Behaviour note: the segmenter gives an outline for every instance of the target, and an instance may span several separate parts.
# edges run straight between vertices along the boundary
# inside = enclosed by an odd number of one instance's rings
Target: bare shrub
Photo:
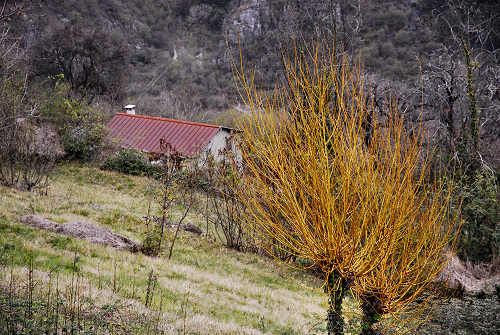
[[[39,120],[36,107],[28,100],[27,74],[22,70],[16,57],[19,53],[15,44],[10,43],[6,32],[0,36],[0,47],[3,51],[0,55],[0,183],[12,187],[29,190],[46,187],[48,183],[48,176],[53,169],[56,161],[63,153],[57,134],[50,125]]]
[[[160,144],[163,153],[154,158],[159,160],[161,165],[159,172],[158,181],[152,184],[153,212],[149,211],[146,221],[146,231],[141,250],[144,253],[151,256],[158,256],[163,250],[167,248],[166,240],[170,231],[169,228],[173,226],[175,230],[171,238],[168,254],[169,260],[172,256],[173,252],[173,248],[182,224],[190,210],[194,207],[196,200],[195,192],[196,188],[194,184],[198,178],[197,177],[199,170],[197,164],[183,164],[184,159],[176,149],[168,143],[162,140]],[[181,212],[180,216],[174,216],[174,209],[177,205]]]
[[[212,155],[207,154],[204,161],[206,179],[205,190],[207,197],[207,211],[206,216],[207,222],[214,226],[215,233],[220,242],[227,247],[241,251],[251,246],[248,235],[245,233],[242,221],[246,208],[237,195],[238,190],[244,186],[241,179],[242,167],[236,156],[235,152],[231,149],[232,138],[228,138],[225,148],[220,153],[221,160],[216,161]]]
[[[63,151],[59,143],[59,138],[53,129],[47,124],[38,126],[32,120],[20,118],[16,118],[12,124],[1,123],[3,131],[0,137],[0,182],[5,185],[30,191],[37,188],[45,188],[48,184],[48,179],[50,174],[53,170],[57,159],[63,155]]]

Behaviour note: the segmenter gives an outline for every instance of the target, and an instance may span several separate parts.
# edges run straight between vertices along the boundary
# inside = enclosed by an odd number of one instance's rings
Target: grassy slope
[[[293,272],[263,257],[231,251],[207,239],[183,233],[176,245],[172,260],[128,253],[28,227],[19,223],[18,218],[24,214],[35,213],[58,222],[85,220],[99,224],[139,241],[143,227],[140,217],[147,213],[146,189],[149,182],[146,178],[126,176],[83,166],[61,166],[45,196],[0,187],[0,250],[9,263],[20,267],[25,266],[27,254],[33,254],[40,278],[47,277],[46,272],[55,269],[69,280],[75,253],[79,256],[79,267],[88,289],[97,302],[104,303],[118,298],[126,300],[140,310],[146,294],[148,273],[152,268],[159,278],[159,293],[155,296],[156,302],[163,301],[164,319],[174,330],[183,328],[185,318],[187,331],[198,334],[282,333],[309,333],[314,326],[322,323],[327,302],[320,289],[310,289],[306,287],[318,287],[318,281],[305,274]],[[188,222],[203,225],[203,217],[195,213],[188,216]],[[186,318],[179,314],[182,304],[186,306]],[[115,289],[113,294],[113,277],[115,282]],[[101,284],[101,290],[96,289]]]

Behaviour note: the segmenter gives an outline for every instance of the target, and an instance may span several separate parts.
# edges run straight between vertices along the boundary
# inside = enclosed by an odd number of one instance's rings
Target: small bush
[[[105,129],[101,120],[92,120],[92,114],[96,112],[91,111],[90,113],[86,112],[77,119],[80,120],[90,121],[87,123],[82,122],[79,126],[71,127],[64,132],[63,141],[64,147],[68,157],[74,159],[86,161],[92,160],[99,156],[103,148],[104,143],[104,139],[106,135]]]
[[[468,260],[475,264],[487,262],[500,258],[500,209],[497,197],[498,191],[498,187],[496,183],[496,176],[491,172],[485,169],[481,169],[472,176],[464,176],[458,183],[456,190],[456,198],[463,202],[461,208],[463,221],[461,237],[459,243],[458,255],[464,260]]]
[[[160,144],[161,151],[169,153],[157,157],[161,163],[161,172],[155,177],[157,179],[151,188],[151,197],[146,218],[146,230],[141,248],[141,250],[144,254],[152,256],[159,256],[168,245],[168,260],[172,257],[174,245],[178,236],[179,231],[182,224],[191,209],[195,208],[198,202],[196,191],[198,184],[200,171],[200,167],[196,164],[191,163],[183,164],[183,158],[179,152],[171,145],[167,142],[161,139]],[[175,227],[175,231],[170,234],[170,227]],[[166,241],[169,235],[171,236],[170,241]]]
[[[214,225],[216,237],[227,247],[240,251],[255,249],[251,239],[243,228],[244,215],[247,209],[245,205],[238,199],[237,194],[238,190],[245,186],[242,180],[242,172],[243,168],[232,148],[232,139],[229,139],[225,147],[220,153],[222,158],[220,161],[216,161],[213,156],[208,156],[205,164],[206,170],[206,184],[203,185],[207,196],[207,205],[211,213],[206,212],[206,220]]]
[[[48,186],[50,174],[54,171],[56,162],[63,154],[59,137],[51,125],[36,116],[36,105],[27,99],[28,84],[24,70],[13,66],[4,70],[6,64],[5,60],[0,59],[0,184],[25,190],[43,189]],[[2,41],[0,35],[0,46]]]
[[[163,235],[159,226],[156,225],[149,229],[145,232],[143,241],[140,249],[143,254],[150,256],[156,257],[161,253],[162,249],[162,243]]]
[[[132,175],[149,176],[158,176],[161,172],[161,167],[150,163],[146,159],[143,154],[139,151],[134,149],[120,149],[116,154],[111,157],[107,158],[103,165],[102,164],[101,169],[115,171],[123,173]]]
[[[60,75],[61,76],[51,77],[54,82],[54,87],[50,92],[45,102],[40,107],[41,115],[55,126],[62,142],[67,158],[85,161],[90,161],[98,158],[106,145],[106,135],[107,135],[103,113],[100,108],[95,108],[86,101],[82,99],[77,99],[72,96],[69,85],[63,82],[64,76]]]

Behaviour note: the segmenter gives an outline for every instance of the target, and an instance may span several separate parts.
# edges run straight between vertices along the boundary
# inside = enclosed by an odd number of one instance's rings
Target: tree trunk
[[[466,162],[465,167],[465,173],[471,177],[480,166],[480,158],[479,151],[480,147],[479,128],[479,111],[477,107],[476,90],[475,92],[473,70],[477,65],[471,58],[470,50],[464,40],[462,38],[462,45],[464,50],[467,72],[467,94],[469,98],[469,110],[462,131],[464,134],[462,140],[462,149],[461,147],[463,159]]]
[[[379,335],[380,331],[375,330],[373,327],[376,323],[380,321],[381,309],[375,297],[370,296],[368,297],[363,297],[363,300],[361,304],[361,308],[363,312],[362,323],[362,331],[361,335]]]
[[[462,40],[466,60],[467,74],[467,91],[469,99],[469,114],[468,116],[470,124],[470,137],[472,141],[474,151],[479,153],[479,113],[477,107],[476,94],[474,86],[474,81],[473,68],[477,66],[471,59],[470,51],[467,45]]]
[[[348,289],[348,285],[346,279],[340,278],[340,274],[336,271],[328,275],[327,286],[325,290],[329,295],[329,307],[327,315],[327,327],[328,335],[344,335],[344,321],[342,317],[342,305],[343,299]],[[336,280],[340,280],[340,285],[339,283],[336,287],[335,282]]]

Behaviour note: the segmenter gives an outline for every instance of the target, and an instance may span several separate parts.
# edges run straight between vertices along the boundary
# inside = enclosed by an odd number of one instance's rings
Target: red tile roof
[[[108,124],[111,138],[119,140],[120,145],[130,147],[149,152],[160,153],[160,139],[163,139],[170,144],[184,156],[189,156],[206,146],[214,136],[222,127],[214,125],[156,117],[121,113],[117,113]]]

